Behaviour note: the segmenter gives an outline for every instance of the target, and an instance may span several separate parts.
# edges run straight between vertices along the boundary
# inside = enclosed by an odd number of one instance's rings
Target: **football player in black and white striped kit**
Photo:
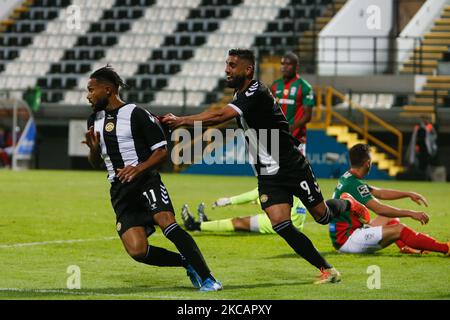
[[[104,163],[108,172],[108,179],[111,184],[110,193],[112,205],[116,214],[116,228],[126,250],[131,257],[141,263],[158,266],[173,266],[184,267],[194,286],[202,291],[216,291],[222,289],[222,284],[213,277],[198,247],[192,237],[177,224],[169,194],[156,169],[166,160],[168,153],[166,146],[167,142],[158,119],[150,113],[134,104],[124,102],[120,97],[118,89],[126,85],[110,65],[92,72],[87,86],[88,92],[87,98],[91,104],[94,112],[88,119],[88,129],[84,143],[90,148],[89,161],[93,167],[99,167]],[[155,231],[154,225],[158,225],[169,240],[173,242],[180,254],[150,245],[147,238]]]

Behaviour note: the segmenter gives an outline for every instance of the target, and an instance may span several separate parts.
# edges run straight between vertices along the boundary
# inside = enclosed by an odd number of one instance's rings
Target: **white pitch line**
[[[0,288],[0,293],[3,292],[29,293],[31,294],[36,293],[40,293],[49,294],[47,293],[74,295],[82,296],[111,297],[132,297],[148,299],[163,299],[182,300],[186,299],[186,296],[176,296],[154,295],[131,293],[120,294],[104,293],[89,292],[74,290],[50,289],[31,289],[9,288]],[[217,298],[210,297],[211,300],[217,300]]]
[[[15,248],[21,247],[38,246],[48,245],[59,244],[63,244],[80,243],[85,242],[104,241],[119,240],[119,236],[116,236],[112,237],[108,237],[89,239],[76,239],[58,240],[48,241],[38,242],[22,243],[4,244],[0,245],[0,249]],[[155,233],[150,236],[154,237],[158,237],[162,235],[159,233]]]
[[[21,247],[38,246],[57,244],[61,244],[80,243],[84,242],[103,241],[108,241],[116,239],[120,239],[117,236],[115,237],[107,237],[92,239],[76,239],[60,240],[48,241],[38,242],[24,243],[6,244],[0,245],[0,249],[13,248]]]

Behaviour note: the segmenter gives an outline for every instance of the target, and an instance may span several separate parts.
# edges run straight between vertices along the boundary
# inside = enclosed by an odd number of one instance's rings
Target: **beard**
[[[245,83],[246,77],[245,75],[241,76],[234,76],[232,80],[227,80],[227,87],[231,88],[236,89],[240,88]]]
[[[94,104],[93,103],[93,108],[94,112],[97,112],[105,110],[109,103],[109,99],[105,97],[100,99]]]

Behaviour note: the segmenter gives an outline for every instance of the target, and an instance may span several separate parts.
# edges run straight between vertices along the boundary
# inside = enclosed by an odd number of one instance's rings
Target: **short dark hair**
[[[296,65],[300,64],[299,63],[299,59],[298,55],[291,51],[286,53],[283,56],[283,58],[286,58],[292,61]]]
[[[370,146],[367,144],[365,144],[360,143],[355,145],[349,150],[349,153],[350,163],[352,167],[361,167],[366,161],[370,159]]]
[[[93,72],[90,76],[91,79],[95,79],[99,81],[108,82],[112,84],[117,90],[120,88],[126,88],[128,87],[122,79],[114,69],[108,64],[104,67],[100,68]]]
[[[234,49],[230,49],[228,53],[229,56],[236,56],[240,58],[241,59],[247,60],[253,67],[255,66],[255,62],[256,60],[255,55],[253,51],[249,49],[235,48]]]

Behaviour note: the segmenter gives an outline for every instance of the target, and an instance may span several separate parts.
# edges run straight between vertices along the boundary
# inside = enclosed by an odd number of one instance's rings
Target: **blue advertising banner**
[[[31,159],[35,143],[36,133],[36,126],[33,118],[31,117],[28,121],[20,138],[15,152],[16,159]]]
[[[308,130],[308,137],[306,149],[307,157],[312,167],[317,178],[338,178],[349,169],[348,151],[346,145],[338,142],[335,138],[327,135],[324,130]],[[241,141],[231,141],[224,147],[220,164],[206,164],[204,161],[199,164],[194,164],[187,168],[183,173],[196,174],[242,175],[249,176],[254,176],[254,172],[252,166],[247,162],[243,165],[240,157],[245,154],[244,145]],[[378,179],[383,180],[392,178],[388,175],[386,171],[380,170],[374,165],[366,179]],[[225,150],[233,150],[237,150],[238,158]],[[236,157],[239,161],[235,161]]]

